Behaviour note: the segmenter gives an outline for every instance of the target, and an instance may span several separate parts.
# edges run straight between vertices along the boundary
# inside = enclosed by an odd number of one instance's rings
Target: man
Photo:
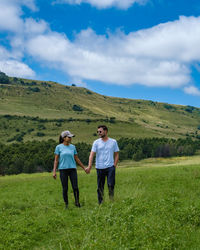
[[[98,128],[97,132],[100,138],[94,141],[91,152],[89,158],[89,162],[88,167],[86,170],[87,173],[89,173],[92,167],[93,157],[94,159],[95,153],[96,155],[96,164],[97,176],[97,180],[98,190],[97,188],[98,200],[100,205],[103,201],[104,187],[106,176],[107,178],[107,182],[109,193],[109,197],[112,201],[114,197],[115,175],[115,169],[117,165],[119,158],[119,150],[116,139],[112,139],[107,136],[108,130],[108,128],[104,125],[99,125]]]

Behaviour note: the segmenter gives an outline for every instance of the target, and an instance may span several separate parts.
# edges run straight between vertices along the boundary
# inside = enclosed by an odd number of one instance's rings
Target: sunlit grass
[[[96,182],[96,173],[94,169],[89,176],[82,171],[78,171],[80,194],[80,201],[82,205],[81,209],[74,207],[74,201],[71,186],[69,192],[69,209],[65,211],[62,197],[60,179],[54,181],[50,173],[34,174],[21,174],[17,176],[6,176],[0,178],[0,190],[1,194],[0,205],[0,249],[100,249],[199,249],[200,241],[200,168],[198,162],[199,156],[187,157],[165,159],[150,159],[139,162],[122,162],[117,170],[116,178],[115,201],[110,203],[107,193],[107,189],[105,185],[105,203],[101,206],[97,205]]]

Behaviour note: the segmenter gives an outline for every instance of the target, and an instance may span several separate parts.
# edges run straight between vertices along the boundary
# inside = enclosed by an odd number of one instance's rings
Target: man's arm
[[[88,168],[86,168],[86,172],[89,173],[90,173],[90,171],[92,167],[93,160],[95,153],[96,152],[91,151],[90,154],[89,159]]]
[[[117,165],[119,158],[119,152],[114,152],[114,166],[117,167]]]

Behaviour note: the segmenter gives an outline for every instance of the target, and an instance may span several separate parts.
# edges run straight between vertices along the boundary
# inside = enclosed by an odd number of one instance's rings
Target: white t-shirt
[[[92,147],[92,151],[96,153],[96,168],[99,169],[104,169],[110,167],[112,167],[114,164],[114,152],[118,152],[119,150],[119,148],[116,140],[111,138],[108,138],[108,140],[104,142],[100,137],[99,139],[95,140]]]

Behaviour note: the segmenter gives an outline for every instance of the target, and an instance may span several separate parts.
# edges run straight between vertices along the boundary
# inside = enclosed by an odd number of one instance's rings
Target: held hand
[[[83,168],[83,169],[87,175],[86,168],[86,167]]]
[[[90,172],[90,168],[88,166],[85,170],[85,171],[88,175]]]
[[[56,179],[57,175],[56,177],[56,172],[53,172],[53,178]]]

